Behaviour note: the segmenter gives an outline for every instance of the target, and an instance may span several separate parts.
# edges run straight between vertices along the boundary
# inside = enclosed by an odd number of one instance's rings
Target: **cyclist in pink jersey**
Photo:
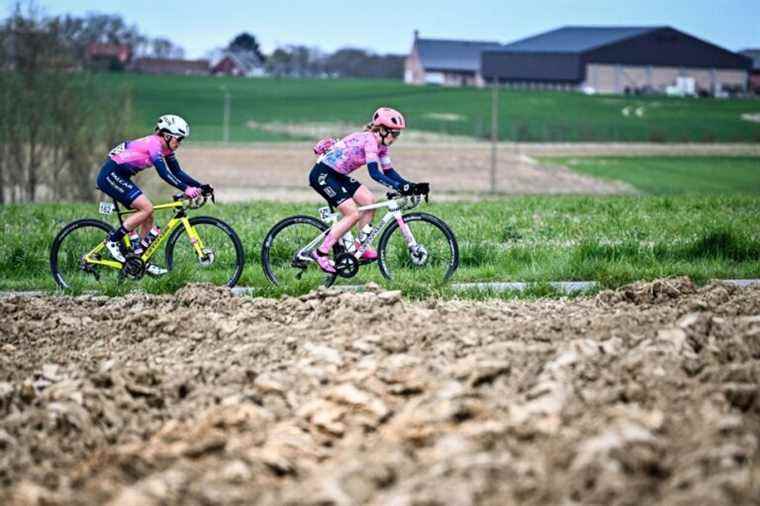
[[[371,121],[362,132],[353,133],[336,142],[322,142],[315,147],[316,152],[324,150],[309,174],[310,186],[343,214],[343,218],[333,225],[320,246],[311,253],[312,257],[325,272],[335,273],[335,265],[329,257],[329,252],[338,239],[357,223],[361,229],[372,222],[374,210],[359,212],[357,207],[373,204],[375,199],[369,188],[347,175],[366,164],[370,175],[374,180],[403,194],[413,194],[418,185],[404,179],[393,169],[389,155],[389,148],[407,125],[401,113],[391,108],[381,107],[375,111]],[[368,247],[361,259],[370,261],[377,259],[377,251]]]
[[[185,137],[189,136],[190,128],[185,120],[175,115],[164,115],[159,118],[153,134],[139,139],[123,142],[112,149],[97,178],[98,188],[125,206],[137,210],[122,222],[122,226],[110,233],[105,242],[107,248],[114,259],[124,262],[123,237],[140,227],[142,240],[135,246],[137,251],[147,246],[147,235],[155,236],[159,231],[153,227],[153,205],[140,189],[130,178],[151,165],[156,168],[161,178],[171,185],[183,191],[188,197],[193,198],[201,194],[205,185],[194,179],[182,170],[174,154]],[[147,267],[147,272],[154,275],[164,274],[166,270],[150,263]]]

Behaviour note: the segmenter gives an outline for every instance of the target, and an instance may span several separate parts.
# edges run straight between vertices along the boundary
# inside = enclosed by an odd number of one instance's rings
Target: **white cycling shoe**
[[[105,242],[106,249],[108,250],[112,258],[120,262],[125,262],[125,257],[122,251],[121,244],[120,242],[112,241],[107,239]]]
[[[145,272],[150,275],[157,277],[166,274],[168,270],[152,263],[147,263]]]

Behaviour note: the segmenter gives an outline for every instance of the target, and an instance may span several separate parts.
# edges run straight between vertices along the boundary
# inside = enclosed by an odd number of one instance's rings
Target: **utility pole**
[[[223,123],[223,143],[228,145],[229,141],[229,130],[230,112],[230,108],[231,96],[225,84],[220,88],[224,93]]]
[[[498,114],[498,83],[494,82],[492,89],[492,106],[491,117],[492,121],[491,126],[491,141],[492,145],[491,154],[491,164],[490,185],[490,189],[492,193],[496,192],[497,179],[496,181],[498,158],[498,143],[499,139]]]

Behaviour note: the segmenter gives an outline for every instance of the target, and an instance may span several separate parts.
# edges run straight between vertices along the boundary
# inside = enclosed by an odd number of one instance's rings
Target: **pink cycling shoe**
[[[368,247],[364,252],[360,258],[360,260],[365,261],[372,261],[377,260],[378,256],[378,254],[376,250],[370,247]],[[361,246],[358,244],[356,245],[357,249]]]
[[[335,274],[336,270],[333,262],[327,254],[322,254],[317,250],[313,250],[310,255],[316,262],[322,271],[331,274]]]

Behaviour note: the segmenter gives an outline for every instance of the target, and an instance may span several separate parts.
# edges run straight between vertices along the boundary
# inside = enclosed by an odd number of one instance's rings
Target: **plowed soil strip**
[[[589,297],[527,301],[404,300],[399,293],[368,287],[361,293],[322,289],[300,297],[276,299],[234,297],[230,290],[208,285],[188,286],[171,295],[5,297],[0,300],[0,504],[92,504],[429,505],[520,504],[752,504],[760,495],[760,286],[714,283],[698,289],[686,278],[631,285]]]

